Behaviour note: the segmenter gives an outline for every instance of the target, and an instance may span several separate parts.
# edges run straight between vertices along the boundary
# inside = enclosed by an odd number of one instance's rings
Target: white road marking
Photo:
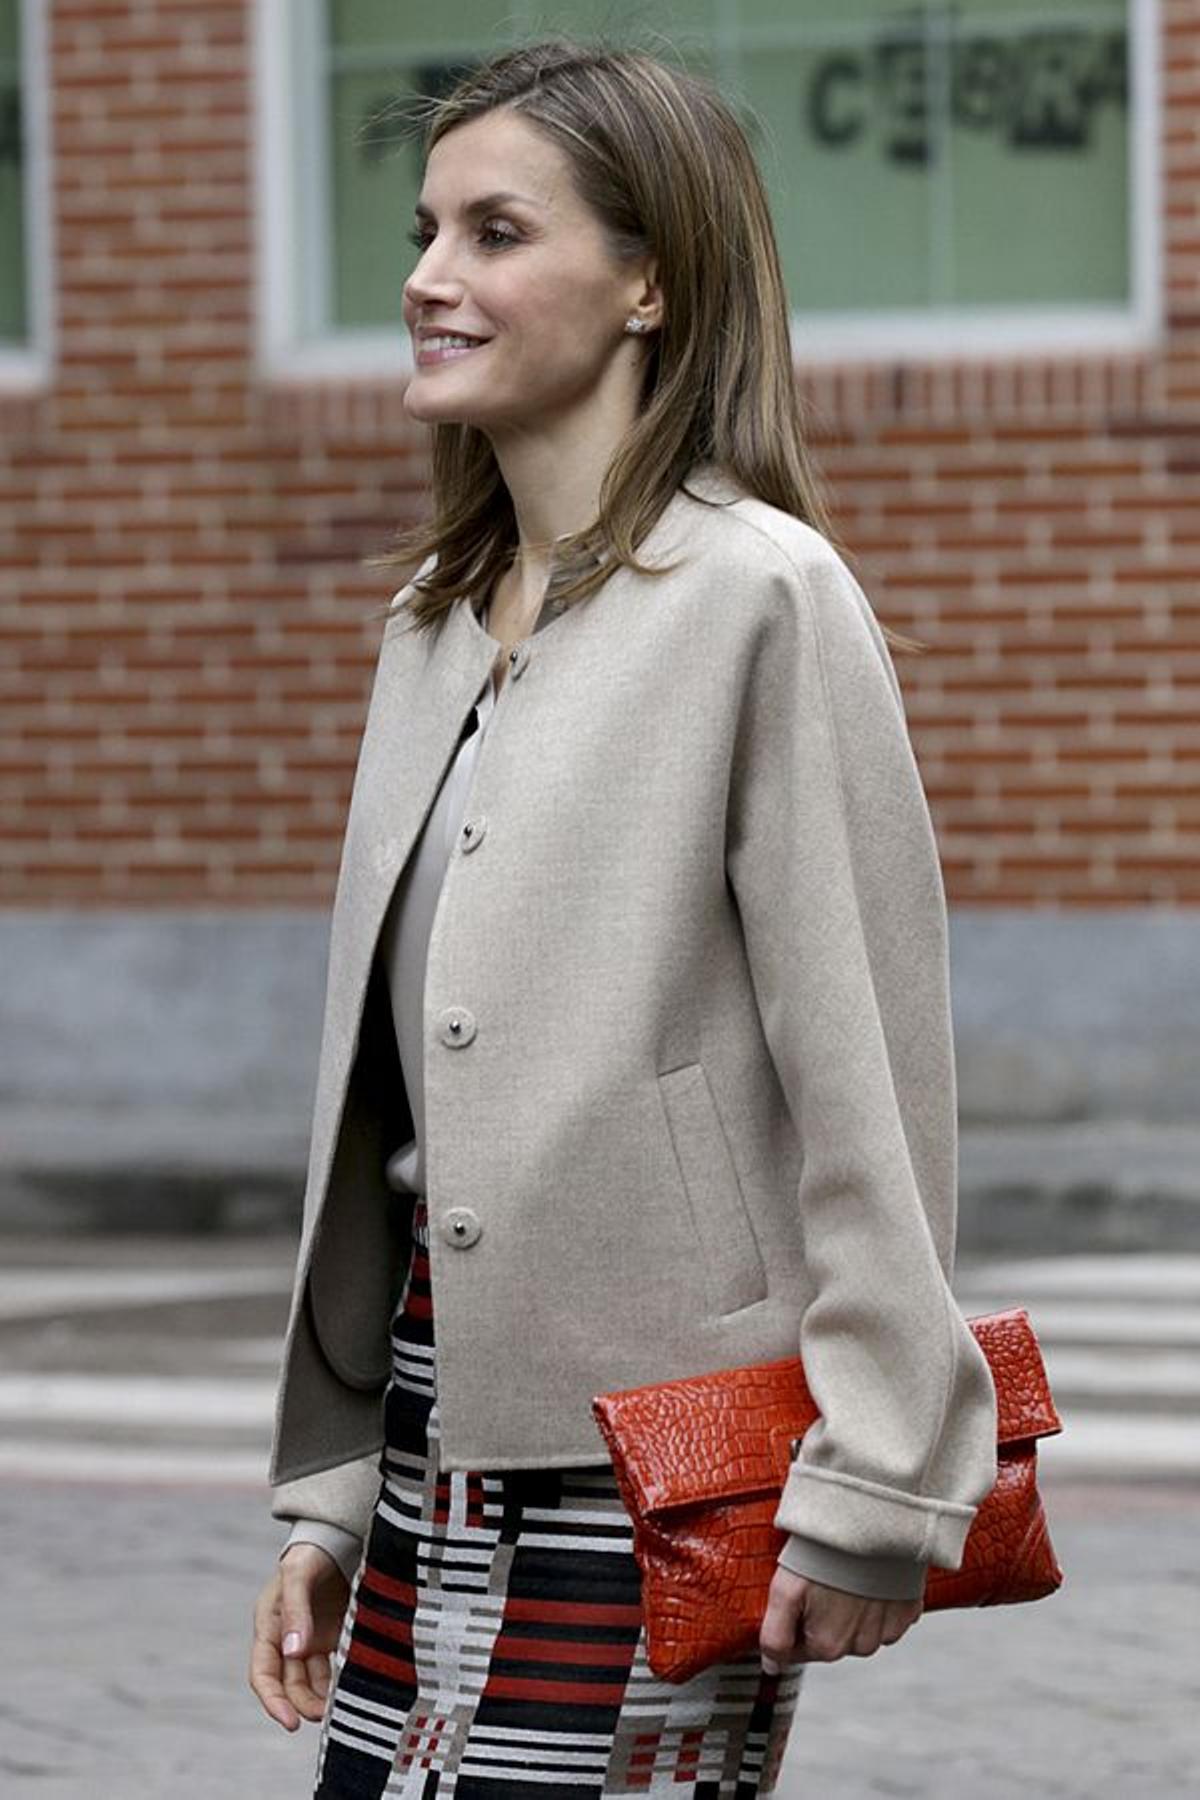
[[[0,1320],[32,1317],[47,1313],[113,1310],[129,1305],[165,1305],[187,1300],[285,1295],[291,1292],[290,1280],[273,1269],[221,1269],[178,1271],[163,1269],[127,1270],[50,1269],[5,1270],[0,1276]]]
[[[1200,1300],[1200,1254],[1115,1253],[1068,1255],[1025,1260],[985,1261],[963,1270],[955,1286],[968,1293],[973,1291],[1008,1292],[1010,1304],[1022,1304],[1026,1296],[1045,1295],[1064,1300],[1072,1295],[1093,1299],[1111,1296],[1124,1299],[1171,1300]]]
[[[179,1377],[26,1373],[0,1375],[0,1420],[72,1424],[84,1427],[157,1425],[182,1428],[198,1426],[271,1427],[276,1384],[254,1378],[213,1380]]]
[[[172,1449],[13,1440],[7,1437],[0,1445],[0,1477],[14,1479],[47,1479],[85,1482],[108,1481],[141,1484],[159,1482],[192,1486],[246,1486],[267,1491],[268,1453],[219,1449]]]
[[[966,1317],[1023,1304],[1039,1341],[1099,1345],[1200,1347],[1200,1306],[1049,1298],[1041,1299],[1018,1292],[1005,1298],[998,1294],[989,1299],[976,1293],[958,1296],[960,1305]]]
[[[1083,1412],[1073,1408],[1060,1409],[1065,1429],[1060,1436],[1039,1440],[1038,1461],[1050,1474],[1054,1471],[1153,1478],[1173,1474],[1200,1474],[1200,1430],[1194,1420],[1108,1412]]]
[[[1077,1349],[1057,1344],[1043,1345],[1044,1358],[1052,1388],[1078,1397],[1141,1400],[1195,1401],[1200,1412],[1200,1354],[1154,1348],[1125,1349],[1116,1354],[1103,1349]]]
[[[1200,1256],[1114,1254],[981,1263],[955,1280],[955,1295],[967,1315],[1023,1304],[1039,1337],[1065,1428],[1063,1435],[1042,1441],[1038,1453],[1046,1476],[1192,1477],[1200,1473]],[[80,1359],[93,1358],[91,1370],[0,1373],[0,1477],[264,1487],[282,1337],[217,1338],[197,1346],[205,1360],[196,1374],[119,1374],[94,1365],[104,1355],[102,1341],[81,1348]],[[0,1321],[250,1295],[287,1296],[291,1273],[269,1268],[209,1267],[178,1269],[11,1268],[0,1274]],[[104,1443],[111,1431],[136,1432],[160,1442]],[[153,1368],[154,1332],[170,1327],[170,1317],[147,1331],[147,1365]],[[187,1441],[192,1430],[216,1433],[223,1441],[209,1445]]]

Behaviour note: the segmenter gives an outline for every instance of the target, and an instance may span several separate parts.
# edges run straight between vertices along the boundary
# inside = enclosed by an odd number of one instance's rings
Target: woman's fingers
[[[283,1654],[286,1659],[303,1658],[311,1651],[313,1632],[311,1590],[316,1575],[310,1559],[289,1553],[280,1561],[280,1615]]]
[[[868,1613],[864,1615],[847,1650],[847,1654],[863,1657],[875,1654],[884,1641],[882,1630],[882,1612],[877,1602]]]
[[[922,1617],[924,1610],[924,1596],[908,1601],[893,1601],[888,1603],[883,1626],[883,1642],[889,1645],[899,1640],[911,1626]]]
[[[249,1685],[268,1715],[288,1731],[298,1730],[301,1720],[285,1694],[283,1682],[283,1661],[280,1651],[279,1630],[278,1581],[276,1577],[266,1584],[256,1602],[249,1671]]]
[[[286,1700],[302,1718],[318,1722],[323,1716],[325,1701],[325,1688],[318,1689],[313,1683],[309,1669],[326,1660],[322,1657],[314,1656],[310,1658],[298,1657],[284,1657],[283,1662],[283,1689]]]
[[[319,1721],[323,1718],[332,1676],[328,1646],[335,1642],[348,1590],[344,1577],[324,1550],[300,1543],[283,1556],[274,1575],[263,1587],[256,1603],[249,1675],[250,1685],[268,1715],[287,1730],[296,1731],[302,1720]],[[314,1623],[314,1604],[321,1617]]]
[[[326,1553],[300,1554],[301,1550],[312,1551],[312,1546],[298,1546],[282,1558],[280,1565],[280,1612],[283,1659],[283,1688],[287,1699],[302,1717],[311,1720],[322,1719],[328,1684],[328,1657],[314,1648],[313,1589],[326,1575]]]
[[[767,1605],[760,1628],[759,1649],[763,1668],[769,1673],[780,1673],[784,1662],[802,1660],[796,1647],[808,1583],[806,1579],[778,1566],[772,1578]]]
[[[923,1613],[923,1599],[911,1601],[871,1601],[867,1603],[871,1609],[860,1621],[849,1653],[863,1656],[875,1654],[878,1649],[896,1643]]]
[[[800,1577],[779,1566],[773,1576],[760,1633],[760,1649],[764,1666],[777,1672],[785,1661],[835,1661],[846,1655],[867,1656],[875,1654],[882,1645],[895,1643],[921,1615],[924,1601],[888,1601],[856,1595]]]

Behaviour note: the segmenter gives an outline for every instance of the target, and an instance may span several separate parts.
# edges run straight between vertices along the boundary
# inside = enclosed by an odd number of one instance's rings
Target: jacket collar
[[[691,465],[657,521],[638,548],[640,556],[657,548],[659,539],[674,529],[691,496],[719,504],[728,504],[744,497],[746,491],[713,459],[699,459]],[[451,620],[456,623],[463,648],[469,658],[484,651],[496,642],[485,629],[474,606],[464,598],[451,611]],[[542,606],[532,628],[531,636],[543,630],[560,616],[561,608],[553,601]]]
[[[746,496],[746,490],[718,463],[711,459],[702,459],[692,464],[680,487],[704,499],[720,503],[730,503]],[[678,503],[678,494],[672,502],[672,507]]]

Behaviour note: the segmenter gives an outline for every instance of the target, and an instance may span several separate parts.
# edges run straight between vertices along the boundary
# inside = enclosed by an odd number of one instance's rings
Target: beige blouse
[[[397,1193],[424,1193],[423,999],[428,944],[440,889],[460,825],[478,753],[497,699],[492,671],[488,676],[412,852],[399,876],[381,929],[380,946],[389,987],[400,1062],[414,1126],[414,1137],[391,1154],[386,1167],[387,1182]],[[280,1554],[299,1541],[317,1544],[334,1557],[351,1581],[363,1547],[358,1537],[324,1521],[296,1519]],[[486,605],[479,618],[486,630],[488,613]]]
[[[489,673],[468,726],[445,776],[416,845],[397,882],[381,931],[381,949],[390,991],[400,1060],[414,1123],[414,1137],[392,1154],[386,1167],[388,1183],[398,1192],[423,1193],[425,1189],[424,1163],[423,1028],[424,975],[433,920],[449,857],[457,838],[478,753],[496,702],[493,674]],[[487,607],[480,618],[486,630]]]

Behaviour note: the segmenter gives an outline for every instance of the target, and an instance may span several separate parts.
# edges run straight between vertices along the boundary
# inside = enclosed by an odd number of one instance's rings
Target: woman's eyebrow
[[[470,217],[480,214],[499,204],[514,201],[534,207],[541,205],[538,201],[514,192],[501,190],[493,192],[466,203],[460,209],[463,216]],[[414,216],[432,220],[436,215],[419,199],[414,208]]]

